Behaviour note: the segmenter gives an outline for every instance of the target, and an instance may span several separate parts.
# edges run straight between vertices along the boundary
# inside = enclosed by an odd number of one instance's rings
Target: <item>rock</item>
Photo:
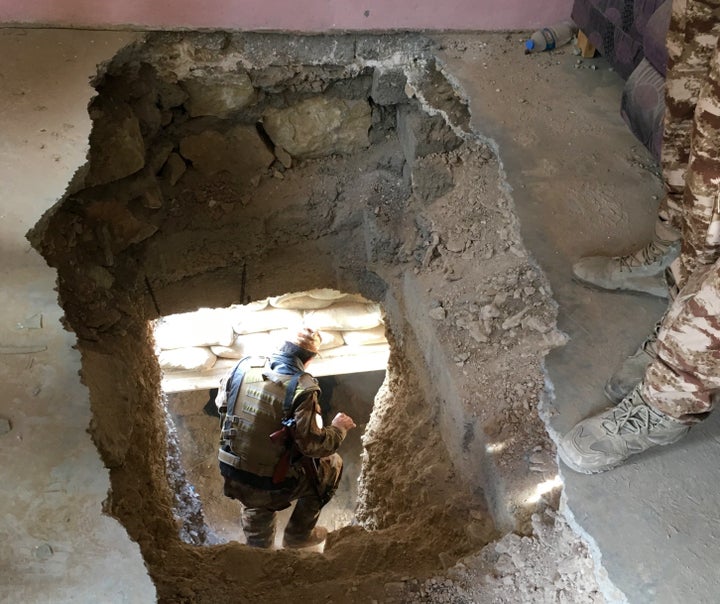
[[[405,87],[407,83],[407,78],[404,72],[401,68],[396,68],[384,70],[380,68],[375,68],[373,74],[372,85],[370,95],[374,102],[379,105],[394,105],[408,102],[408,98],[405,92]]]
[[[431,309],[428,314],[432,319],[437,320],[444,320],[446,317],[446,312],[444,308],[440,306],[438,306]]]
[[[497,307],[499,307],[503,305],[507,301],[508,295],[506,292],[498,292],[495,296],[493,302],[493,304]]]
[[[168,181],[171,186],[175,185],[186,171],[187,167],[184,161],[180,155],[176,153],[171,153],[162,169],[161,176]]]
[[[140,121],[140,126],[142,134],[147,138],[153,137],[161,128],[163,119],[161,111],[157,105],[157,94],[147,93],[140,98],[136,99],[131,102],[131,106],[133,111]]]
[[[449,251],[455,253],[461,253],[465,250],[466,242],[464,238],[452,237],[445,243],[445,248]]]
[[[530,316],[522,319],[522,324],[523,328],[532,329],[540,333],[545,334],[551,330],[553,326],[543,321],[539,318],[535,316]]]
[[[520,325],[523,316],[531,309],[526,308],[506,319],[501,325],[502,330],[509,330],[514,328]]]
[[[254,127],[241,125],[233,128],[224,134],[211,130],[207,130],[199,134],[186,137],[180,141],[180,152],[183,157],[191,161],[195,169],[206,176],[211,177],[225,171],[242,183],[250,182],[257,173],[268,168],[274,160],[274,156],[267,148],[264,142]]]
[[[501,313],[497,307],[493,304],[488,304],[481,307],[480,314],[481,320],[486,321],[490,319],[499,317]]]
[[[140,202],[146,208],[154,210],[161,208],[164,200],[162,192],[156,181],[154,180],[148,184],[148,188],[139,196]]]
[[[133,244],[138,243],[153,235],[159,229],[154,225],[150,224],[136,218],[123,202],[112,200],[94,202],[85,207],[85,212],[89,221],[97,226],[99,231],[104,235],[102,243],[110,253],[116,254]]]
[[[171,109],[183,105],[188,98],[188,94],[177,84],[161,80],[157,82],[158,88],[158,94],[160,107],[165,110]]]
[[[147,161],[147,165],[148,171],[152,174],[156,174],[160,171],[175,147],[173,143],[169,141],[163,141],[158,144],[153,146],[148,152]]]
[[[97,265],[87,265],[85,269],[87,274],[100,289],[110,289],[115,281],[113,274],[104,267]]]
[[[94,186],[111,182],[133,174],[145,166],[145,148],[138,119],[127,104],[107,99],[98,99],[90,110],[93,126],[90,136],[90,160],[89,169],[85,179],[85,186]]]
[[[50,559],[54,555],[54,551],[51,545],[47,543],[44,543],[40,545],[33,548],[33,556],[37,559],[41,561],[46,561]]]
[[[454,182],[452,172],[441,160],[440,156],[434,155],[419,159],[412,168],[412,189],[415,197],[425,203],[429,203],[450,191],[454,186]]]
[[[3,435],[9,433],[12,429],[11,425],[9,420],[5,418],[0,418],[0,435]]]
[[[463,141],[452,130],[439,115],[429,116],[416,106],[410,105],[403,105],[398,108],[397,121],[397,127],[398,137],[401,143],[406,160],[409,164],[414,165],[416,159],[434,153],[442,153],[459,147]]]
[[[289,153],[282,148],[276,146],[274,150],[275,156],[286,169],[290,169],[292,166],[292,158]]]
[[[179,84],[189,97],[185,103],[191,117],[210,116],[225,118],[253,103],[256,99],[256,93],[248,74],[244,72],[237,73],[224,73],[219,76],[195,77],[184,80]]]
[[[371,107],[366,101],[354,101],[325,97],[314,97],[284,109],[269,109],[263,117],[263,124],[268,135],[276,146],[283,147],[292,157],[301,158],[321,157],[335,153],[348,154],[369,146],[368,132],[371,125]]]
[[[475,322],[469,326],[468,330],[470,335],[476,342],[481,343],[487,343],[489,340],[488,334],[485,332],[485,328],[483,324],[479,322]]]

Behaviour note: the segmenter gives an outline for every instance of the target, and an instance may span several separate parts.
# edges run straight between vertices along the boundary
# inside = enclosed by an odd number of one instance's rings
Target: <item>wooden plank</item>
[[[589,41],[589,40],[582,30],[579,30],[577,37],[577,45],[580,51],[583,58],[590,58],[594,57],[596,52],[596,48]]]

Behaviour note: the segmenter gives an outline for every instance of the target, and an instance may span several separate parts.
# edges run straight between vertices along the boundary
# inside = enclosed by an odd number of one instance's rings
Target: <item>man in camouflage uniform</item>
[[[668,113],[664,143],[673,137],[676,141],[689,137],[690,143],[686,154],[681,144],[663,151],[663,166],[669,193],[661,209],[661,216],[672,222],[679,218],[683,238],[681,252],[666,272],[670,288],[671,306],[661,321],[657,334],[629,362],[624,375],[610,394],[624,395],[617,406],[581,422],[560,440],[558,451],[561,459],[574,470],[585,473],[601,472],[622,464],[628,457],[654,446],[671,444],[686,434],[692,424],[701,420],[712,410],[720,389],[720,41],[720,0],[674,0],[668,42],[670,58],[667,89]],[[680,213],[676,202],[679,198],[681,202]]]
[[[305,328],[288,340],[268,359],[244,359],[222,380],[215,402],[223,418],[223,429],[219,453],[220,469],[224,479],[224,495],[242,502],[242,526],[248,545],[255,547],[272,548],[274,541],[277,511],[288,508],[294,500],[296,505],[285,529],[283,547],[298,548],[314,546],[326,540],[327,528],[316,526],[322,508],[332,497],[341,478],[343,460],[336,452],[349,430],[355,427],[353,420],[344,413],[337,413],[330,426],[324,426],[319,400],[320,390],[316,380],[303,370],[319,351],[320,337],[316,331]],[[283,420],[289,421],[289,433],[283,433]],[[287,401],[293,402],[286,414],[282,405]],[[243,371],[242,378],[234,377],[239,370]]]

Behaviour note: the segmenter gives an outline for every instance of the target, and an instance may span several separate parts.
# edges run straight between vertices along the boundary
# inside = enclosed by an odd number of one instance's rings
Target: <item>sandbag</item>
[[[341,331],[371,329],[381,324],[382,317],[379,305],[370,303],[365,304],[353,303],[348,304],[341,302],[325,309],[305,311],[304,316],[305,323],[315,329]]]
[[[269,298],[269,302],[272,307],[279,308],[303,310],[308,310],[325,308],[333,304],[334,300],[330,299],[323,299],[317,298],[301,293],[296,293],[292,294],[285,294],[281,296]]]
[[[193,312],[170,315],[162,318],[157,322],[154,333],[156,345],[163,350],[192,347],[217,345],[228,346],[233,342],[235,336],[226,309],[211,309],[205,308]]]
[[[265,332],[272,330],[299,326],[302,322],[302,312],[296,310],[272,308],[253,312],[238,308],[231,309],[232,327],[236,334],[243,334]]]
[[[320,357],[323,359],[335,358],[353,355],[356,356],[360,356],[378,353],[386,353],[389,349],[388,344],[372,344],[374,345],[360,346],[350,346],[346,345],[327,350],[320,353]]]
[[[161,351],[158,356],[158,360],[161,368],[165,371],[171,372],[182,371],[203,371],[211,369],[215,365],[216,357],[209,348],[203,347],[188,347]]]
[[[326,331],[320,330],[321,342],[319,349],[321,351],[342,346],[344,342],[341,331]],[[274,330],[269,333],[277,338],[280,345],[283,341],[289,338],[292,340],[294,332],[283,329],[284,330]]]
[[[352,346],[361,346],[384,343],[387,342],[384,325],[380,325],[370,329],[364,330],[346,331],[342,332],[342,336],[346,344]]]
[[[316,289],[308,290],[307,295],[313,298],[325,300],[337,301],[345,298],[348,295],[335,289],[323,288]]]
[[[256,312],[267,308],[270,299],[265,298],[267,299],[255,301],[242,305],[234,305],[230,306],[230,310],[239,309],[242,311]]]
[[[210,349],[216,356],[231,359],[239,359],[249,356],[267,356],[276,350],[282,342],[283,338],[276,332],[262,332],[256,333],[237,335],[234,341],[230,347],[218,346],[214,346]],[[285,330],[282,330],[284,337]]]

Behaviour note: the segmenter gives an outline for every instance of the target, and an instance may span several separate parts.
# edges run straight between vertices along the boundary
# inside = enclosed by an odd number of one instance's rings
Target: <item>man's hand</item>
[[[341,412],[336,415],[332,421],[332,426],[347,431],[351,429],[357,427],[351,417]]]

